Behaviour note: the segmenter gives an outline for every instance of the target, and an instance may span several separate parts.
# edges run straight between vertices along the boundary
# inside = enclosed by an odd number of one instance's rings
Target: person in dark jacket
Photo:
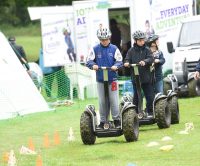
[[[196,70],[195,68],[196,71],[194,75],[194,79],[196,80],[200,79],[200,58],[199,61],[197,65],[196,66]]]
[[[116,20],[115,19],[111,19],[110,22],[110,28],[112,35],[110,41],[111,39],[111,43],[117,46],[120,51],[121,49],[121,32],[118,26],[118,24]]]
[[[22,46],[21,46],[17,44],[16,43],[16,38],[13,36],[12,36],[8,38],[8,40],[12,48],[20,61],[23,66],[24,64],[24,66],[27,70],[28,72],[30,68],[30,67],[28,63],[28,61],[26,57],[26,54]]]
[[[151,66],[153,62],[153,58],[151,52],[147,46],[145,44],[145,33],[141,31],[136,31],[133,35],[134,43],[133,47],[129,49],[126,56],[124,65],[125,67],[129,67],[130,64],[139,64],[139,76],[141,84],[141,87],[144,93],[144,95],[146,99],[146,105],[147,113],[150,115],[152,115],[153,111],[153,107],[154,93],[153,87],[151,81],[151,75],[150,66]],[[131,72],[131,76],[133,84],[134,89],[134,93],[133,104],[137,106],[138,106],[138,97],[136,83],[134,78],[134,74],[132,69],[130,67]]]
[[[109,121],[108,116],[111,109],[112,118],[114,121],[115,128],[120,128],[121,124],[120,121],[119,100],[119,93],[117,79],[117,69],[121,67],[122,65],[122,56],[118,48],[114,45],[110,43],[110,41],[111,33],[109,29],[101,27],[97,32],[97,36],[100,41],[100,43],[93,47],[93,48],[88,56],[86,60],[86,65],[88,68],[96,71],[96,76],[97,86],[99,101],[100,123],[98,127],[98,129],[103,129],[105,123]],[[108,95],[105,94],[104,87],[105,86],[103,76],[103,71],[98,69],[101,67],[110,67],[111,69],[112,70],[108,70]]]
[[[153,71],[153,78],[154,76],[153,81],[154,89],[155,93],[159,93],[163,94],[163,77],[162,66],[165,62],[165,59],[163,55],[162,51],[159,50],[158,45],[159,36],[157,35],[151,35],[148,39],[147,44],[151,51],[152,51],[153,59],[154,57],[153,68],[154,68]]]

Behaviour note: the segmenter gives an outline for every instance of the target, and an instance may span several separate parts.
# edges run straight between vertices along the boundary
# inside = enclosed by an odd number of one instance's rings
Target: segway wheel
[[[168,90],[171,90],[172,89],[170,83],[164,81],[164,94],[167,95]]]
[[[96,137],[93,129],[92,122],[92,117],[88,114],[90,113],[84,112],[83,112],[80,119],[80,130],[82,142],[87,145],[91,145],[95,143],[96,139]]]
[[[169,128],[171,123],[171,112],[168,107],[167,102],[164,98],[164,100],[161,99],[157,101],[155,105],[155,117],[157,124],[160,129],[165,128]]]
[[[127,142],[131,142],[136,141],[138,140],[139,132],[139,122],[137,114],[135,109],[129,109],[123,113],[122,121],[123,133],[125,138]]]
[[[188,82],[189,93],[189,97],[200,96],[200,81],[199,80],[195,80],[193,79]]]
[[[171,124],[178,124],[179,122],[179,109],[178,100],[176,96],[172,96],[168,101],[168,107],[171,112]]]

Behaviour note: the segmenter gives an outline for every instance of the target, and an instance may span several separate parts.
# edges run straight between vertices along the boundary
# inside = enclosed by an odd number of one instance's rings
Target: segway
[[[167,95],[168,107],[168,108],[171,112],[171,124],[178,124],[180,119],[179,110],[178,98],[177,95],[178,97],[177,93],[172,90],[169,90]]]
[[[139,124],[142,125],[148,125],[157,123],[157,125],[160,129],[165,128],[169,128],[171,123],[171,113],[168,106],[168,100],[167,102],[168,97],[167,96],[160,93],[156,94],[153,103],[153,115],[149,115],[146,110],[143,109],[143,99],[142,94],[141,85],[138,68],[139,64],[131,64],[129,65],[133,68],[133,72],[137,90],[138,98],[138,112]]]
[[[171,124],[178,124],[180,119],[179,110],[178,97],[179,89],[178,85],[178,81],[175,75],[173,74],[169,74],[168,73],[167,78],[164,79],[164,83],[166,84],[166,79],[168,79],[168,83],[169,81],[171,87],[166,91],[166,88],[165,90],[165,94],[167,94],[168,107],[171,112]],[[186,94],[186,92],[183,93]]]
[[[173,74],[168,74],[167,77],[169,80],[171,85],[171,89],[167,90],[166,95],[167,93],[168,107],[171,112],[171,124],[178,124],[180,119],[179,112],[178,95],[179,94],[177,94],[179,90],[178,86],[178,82],[176,76]]]
[[[169,89],[173,91],[176,92],[178,97],[190,97],[198,95],[200,95],[200,81],[198,81],[194,80],[194,72],[189,72],[188,66],[186,58],[185,57],[183,64],[182,72],[183,72],[181,76],[180,75],[178,80],[175,74],[168,74],[167,77],[164,78],[164,93],[167,94]],[[190,66],[192,65],[190,64],[189,64]]]
[[[138,117],[136,111],[136,107],[131,103],[133,102],[126,102],[122,107],[121,105],[120,116],[121,124],[120,128],[115,128],[114,123],[114,122],[109,120],[104,124],[104,128],[102,129],[96,128],[98,127],[97,120],[97,116],[95,110],[95,106],[91,104],[87,105],[85,110],[82,114],[80,120],[80,131],[82,142],[87,145],[90,145],[95,143],[96,139],[96,137],[102,138],[103,137],[115,137],[119,136],[124,135],[125,138],[127,142],[131,142],[136,141],[138,140],[139,132],[139,122]],[[103,70],[104,86],[104,91],[106,96],[107,94],[107,99],[109,99],[109,91],[108,86],[109,88],[108,75],[108,70],[112,69],[109,67],[99,67],[100,70]]]

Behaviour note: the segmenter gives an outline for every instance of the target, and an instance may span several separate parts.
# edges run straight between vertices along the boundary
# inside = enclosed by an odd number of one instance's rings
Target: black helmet
[[[14,36],[10,36],[8,39],[8,41],[14,42],[16,40]]]
[[[137,32],[136,30],[132,36],[134,40],[143,39],[147,38],[146,37],[145,33],[139,30]]]
[[[154,42],[160,37],[158,35],[152,34],[151,34],[148,39],[148,42]]]
[[[159,37],[160,36],[153,34],[148,37],[150,38],[148,38],[146,43],[148,47],[150,47],[152,43],[156,43],[156,39],[157,41]]]

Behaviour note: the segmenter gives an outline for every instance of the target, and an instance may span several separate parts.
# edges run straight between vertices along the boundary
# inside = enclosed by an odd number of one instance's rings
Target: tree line
[[[6,24],[14,26],[24,26],[29,24],[30,22],[30,18],[28,12],[27,7],[48,6],[53,6],[70,5],[72,4],[72,0],[32,0],[0,0],[0,25]]]

